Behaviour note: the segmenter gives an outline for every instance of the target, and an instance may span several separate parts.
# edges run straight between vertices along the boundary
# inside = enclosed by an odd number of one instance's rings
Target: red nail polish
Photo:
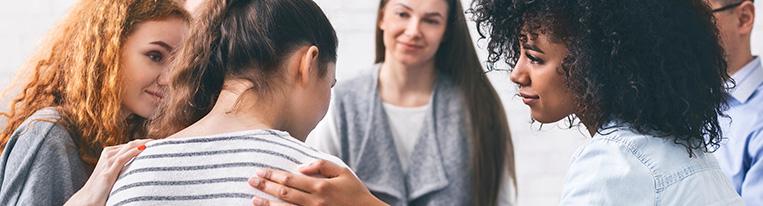
[[[145,145],[141,145],[136,148],[141,151],[142,151],[146,149],[146,146]]]

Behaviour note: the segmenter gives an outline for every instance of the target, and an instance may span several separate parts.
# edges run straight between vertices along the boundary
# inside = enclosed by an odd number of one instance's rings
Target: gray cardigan
[[[78,148],[67,130],[60,125],[53,122],[60,119],[59,113],[51,108],[45,108],[32,115],[14,131],[2,154],[0,161],[0,205],[61,205],[77,191],[82,187],[90,175],[91,169],[80,159]]]
[[[466,134],[464,105],[459,91],[448,77],[441,75],[437,77],[432,105],[428,111],[421,131],[412,131],[420,134],[420,138],[414,147],[411,156],[411,163],[408,173],[404,173],[398,159],[389,124],[378,91],[378,80],[379,67],[366,71],[358,77],[336,86],[334,105],[336,109],[333,113],[341,146],[339,157],[351,167],[374,195],[392,205],[468,205],[471,200],[471,189],[468,146],[469,142]]]

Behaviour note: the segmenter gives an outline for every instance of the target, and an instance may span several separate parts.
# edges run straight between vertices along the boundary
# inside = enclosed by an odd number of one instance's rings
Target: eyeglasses
[[[742,0],[742,1],[724,6],[721,7],[716,9],[712,9],[711,12],[714,13],[720,12],[728,10],[735,8],[739,6],[748,0]],[[749,0],[749,1],[754,3],[754,0]]]

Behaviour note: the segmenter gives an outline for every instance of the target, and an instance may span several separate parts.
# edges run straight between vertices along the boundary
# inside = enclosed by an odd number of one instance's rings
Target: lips
[[[145,90],[145,92],[152,96],[156,97],[156,98],[161,100],[164,96],[162,92],[157,91],[153,90]]]
[[[424,46],[411,43],[400,42],[398,43],[404,47],[404,48],[413,50],[416,49],[422,49]]]
[[[540,97],[537,95],[527,93],[523,92],[521,92],[517,95],[521,97],[524,104],[530,105],[536,103],[539,99]]]

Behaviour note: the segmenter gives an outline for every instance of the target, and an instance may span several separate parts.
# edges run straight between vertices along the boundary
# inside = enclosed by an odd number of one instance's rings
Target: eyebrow
[[[541,49],[536,46],[537,45],[527,43],[523,43],[522,45],[525,49],[535,51],[540,53],[545,54]]]
[[[174,48],[168,44],[162,41],[155,41],[148,43],[151,44],[157,45],[164,48],[168,51],[170,52],[174,50]]]
[[[428,12],[423,15],[426,17],[430,17],[432,16],[439,17],[443,18],[444,16],[439,12]],[[411,7],[403,3],[398,2],[396,5],[401,6],[409,10],[414,10]]]

